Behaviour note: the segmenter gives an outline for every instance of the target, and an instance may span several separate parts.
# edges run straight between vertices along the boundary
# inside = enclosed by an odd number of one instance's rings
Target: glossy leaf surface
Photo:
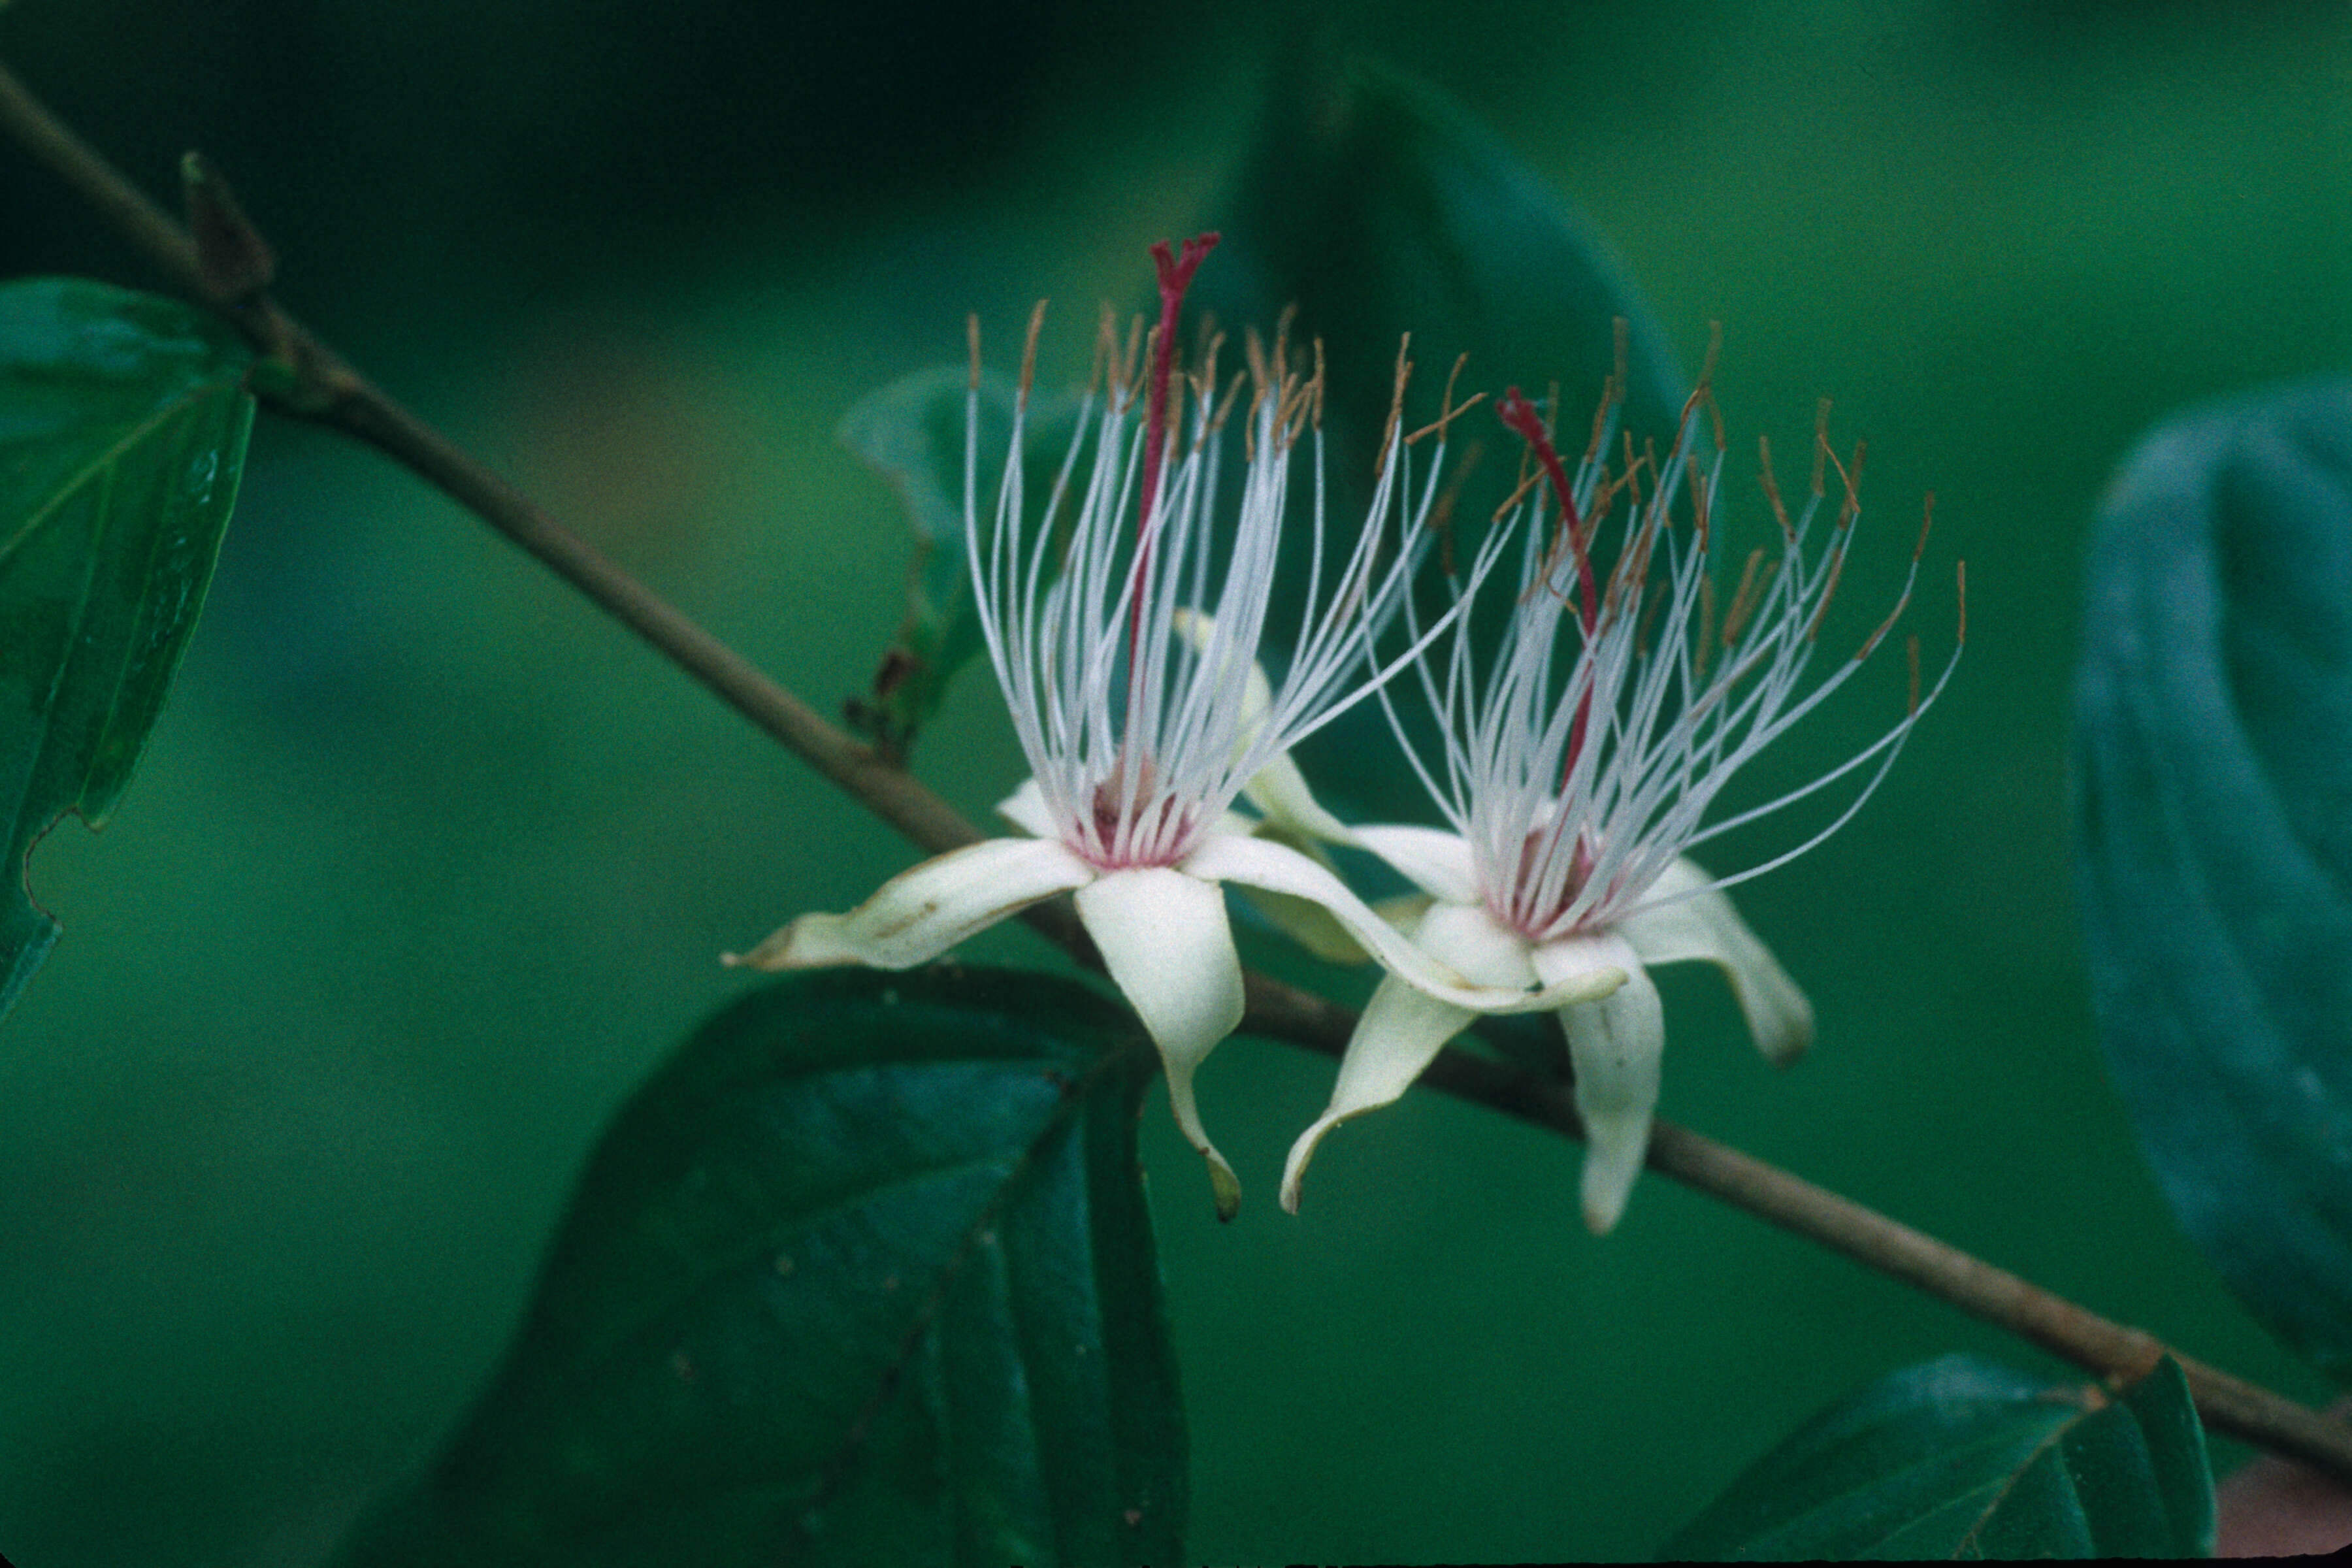
[[[0,803],[8,808],[7,873],[0,895],[0,1012],[10,1005],[59,935],[56,920],[31,901],[23,872],[32,846],[68,811],[98,827],[115,806],[163,702],[205,598],[242,468],[254,405],[241,384],[250,357],[223,325],[175,301],[77,279],[28,279],[0,286]]]
[[[2133,455],[2103,507],[2076,695],[2076,847],[2101,1042],[2147,1152],[2179,1221],[2241,1296],[2295,1345],[2341,1376],[2352,1368],[2352,386],[2342,383],[2282,391],[2189,416],[2158,429]]]
[[[900,976],[840,971],[791,978],[755,992],[709,1020],[619,1114],[589,1163],[508,1363],[427,1479],[364,1528],[342,1559],[347,1564],[1075,1564],[1177,1561],[1184,1506],[1185,1449],[1136,1149],[1137,1100],[1156,1059],[1123,1011],[1070,983],[1026,975],[935,969]]]
[[[2212,1483],[2201,1429],[2178,1365],[2168,1358],[2126,1396],[2112,1402],[2085,1388],[2047,1384],[1992,1363],[1957,1354],[1896,1372],[1815,1419],[1748,1471],[1660,1553],[1664,1560],[1867,1560],[2210,1555],[2214,1525]]]

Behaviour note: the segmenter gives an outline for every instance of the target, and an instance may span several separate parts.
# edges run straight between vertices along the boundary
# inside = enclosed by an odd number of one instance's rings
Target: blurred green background
[[[0,1035],[0,1548],[26,1567],[313,1563],[370,1497],[424,1463],[501,1350],[572,1173],[603,1119],[665,1048],[743,982],[714,963],[802,909],[854,903],[911,852],[482,529],[367,453],[265,419],[205,624],[131,794],[103,838],[63,826],[37,852],[32,883],[68,934]],[[2108,471],[2144,426],[2188,400],[2352,364],[2352,6],[2235,1],[1390,4],[1331,8],[1349,47],[1418,70],[1490,124],[1607,234],[1691,363],[1720,319],[1735,468],[1759,429],[1798,452],[1821,395],[1873,449],[1866,489],[1895,555],[1925,489],[1938,495],[1935,578],[1969,558],[1972,641],[1958,680],[1857,822],[1740,900],[1820,1008],[1816,1052],[1785,1077],[1756,1060],[1712,975],[1672,975],[1664,1110],[2241,1373],[2315,1400],[2327,1391],[2242,1313],[2169,1225],[2095,1058],[2065,854],[2064,727],[2083,532]],[[1003,341],[1037,294],[1057,300],[1074,362],[1093,301],[1137,298],[1143,246],[1196,224],[1252,130],[1269,61],[1297,7],[1188,0],[1124,13],[1079,4],[546,0],[20,0],[0,18],[0,52],[89,136],[158,191],[188,145],[218,161],[285,257],[281,294],[299,313],[740,649],[824,707],[862,687],[898,612],[906,527],[888,492],[833,443],[840,414],[877,383],[958,353],[967,309]],[[1251,1200],[1233,1227],[1213,1224],[1197,1163],[1156,1110],[1145,1130],[1194,1437],[1192,1553],[1212,1561],[1639,1556],[1813,1409],[1893,1367],[1959,1347],[2055,1370],[1956,1313],[1652,1178],[1606,1242],[1574,1221],[1574,1149],[1426,1095],[1334,1138],[1298,1220],[1272,1203],[1282,1151],[1328,1093],[1328,1061],[1242,1040],[1204,1072],[1203,1106]],[[148,279],[41,174],[0,153],[0,263]],[[921,774],[975,816],[1018,779],[1018,756],[989,681],[968,679],[919,752]],[[1791,780],[1835,763],[1888,719],[1900,671],[1798,731],[1766,771]],[[1026,932],[998,931],[968,950],[981,961],[1052,963]],[[1931,592],[1918,624],[1934,658],[1949,609]]]

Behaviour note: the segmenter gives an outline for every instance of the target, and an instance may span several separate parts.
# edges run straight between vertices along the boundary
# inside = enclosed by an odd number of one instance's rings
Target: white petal
[[[1097,876],[1094,869],[1054,839],[990,839],[941,855],[891,879],[866,901],[846,914],[808,913],[776,932],[746,955],[725,954],[722,962],[763,970],[799,969],[856,964],[897,971],[929,962],[976,931],[1046,898],[1084,886]]]
[[[1321,1139],[1341,1121],[1394,1102],[1450,1040],[1476,1016],[1475,1013],[1436,1000],[1392,974],[1384,978],[1362,1015],[1343,1057],[1330,1105],[1298,1138],[1288,1153],[1279,1199],[1285,1211],[1297,1213],[1304,1173]]]
[[[1162,1055],[1174,1117],[1185,1136],[1208,1162],[1218,1215],[1229,1220],[1239,1205],[1239,1185],[1229,1165],[1208,1140],[1198,1116],[1192,1077],[1213,1049],[1239,1024],[1244,1011],[1243,982],[1222,894],[1218,887],[1176,869],[1149,868],[1108,873],[1077,891],[1077,914],[1100,952],[1109,974],[1129,999]]]
[[[1367,826],[1355,830],[1354,842],[1376,854],[1435,899],[1456,904],[1473,904],[1481,900],[1470,843],[1460,835],[1425,826],[1401,825]]]
[[[1409,932],[1434,904],[1435,900],[1426,892],[1415,892],[1371,900],[1370,906],[1382,920],[1400,931]]]
[[[1295,761],[1285,751],[1265,764],[1244,786],[1243,795],[1263,813],[1267,822],[1307,837],[1342,843],[1353,842],[1349,829],[1316,801]],[[1262,663],[1253,659],[1245,682],[1240,726],[1235,740],[1236,757],[1253,744],[1272,705],[1272,688]],[[1171,626],[1199,654],[1205,654],[1214,633],[1214,618],[1190,609],[1179,609],[1171,616]]]
[[[1271,923],[1315,956],[1330,963],[1351,965],[1371,962],[1371,955],[1319,902],[1286,894],[1244,887],[1235,890]],[[1229,812],[1228,818],[1245,823],[1248,833],[1303,854],[1325,868],[1337,870],[1319,844],[1290,826],[1272,820],[1253,823]]]
[[[1296,762],[1287,752],[1279,753],[1255,773],[1244,787],[1244,795],[1264,814],[1268,823],[1307,837],[1342,844],[1355,843],[1354,832],[1317,802]]]
[[[1295,1142],[1286,1163],[1281,1192],[1282,1207],[1296,1214],[1305,1171],[1321,1138],[1340,1121],[1394,1102],[1427,1067],[1445,1043],[1474,1020],[1474,1012],[1431,997],[1392,974],[1385,978],[1364,1012],[1343,1057],[1331,1101],[1326,1110]],[[1433,905],[1413,932],[1413,940],[1427,952],[1480,984],[1524,990],[1534,979],[1526,941],[1496,921],[1482,906]]]
[[[1738,915],[1725,892],[1708,886],[1713,879],[1687,858],[1676,860],[1643,897],[1650,900],[1686,893],[1671,903],[1636,912],[1615,925],[1645,965],[1699,959],[1717,964],[1728,979],[1758,1048],[1776,1065],[1787,1066],[1805,1051],[1813,1037],[1814,1015],[1807,997]]]
[[[1584,1218],[1593,1234],[1606,1234],[1618,1221],[1643,1161],[1659,1089],[1664,1031],[1659,994],[1624,939],[1605,933],[1559,939],[1535,949],[1534,966],[1546,981],[1598,967],[1618,968],[1627,974],[1624,983],[1603,999],[1561,1009],[1575,1079],[1575,1101],[1588,1140],[1580,1194]]]
[[[1025,832],[1041,838],[1057,838],[1059,834],[1036,780],[1033,777],[1024,781],[1013,795],[995,806],[998,816]]]
[[[1483,904],[1433,903],[1411,932],[1415,944],[1475,984],[1521,992],[1538,983],[1529,944],[1524,937],[1498,921]]]
[[[1266,840],[1220,837],[1204,842],[1185,862],[1183,869],[1203,879],[1227,881],[1307,899],[1322,905],[1388,969],[1433,997],[1483,1013],[1514,1013],[1548,1010],[1604,995],[1623,981],[1623,973],[1605,967],[1583,972],[1536,992],[1464,984],[1462,976],[1404,939],[1331,873],[1303,855]]]

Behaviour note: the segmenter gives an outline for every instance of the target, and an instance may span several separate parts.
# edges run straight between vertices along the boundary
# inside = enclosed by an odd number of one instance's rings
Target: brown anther
[[[1867,659],[1896,624],[1906,606],[1910,596],[1910,588],[1906,585],[1897,598],[1887,617],[1871,633],[1854,657],[1854,661],[1858,664]],[[1834,585],[1834,567],[1832,581]]]
[[[1495,510],[1492,521],[1498,523],[1517,507],[1545,479],[1542,472],[1528,460],[1523,449],[1522,456],[1522,474],[1515,489]]]
[[[1831,552],[1829,574],[1804,633],[1807,642],[1815,640],[1842,576],[1843,565],[1846,555],[1845,542],[1842,538]]]
[[[1650,635],[1658,614],[1664,601],[1664,596],[1648,596],[1636,634],[1637,657],[1646,659]]]
[[[1441,402],[1441,413],[1439,418],[1407,436],[1403,442],[1408,447],[1414,446],[1426,437],[1435,434],[1443,440],[1449,423],[1483,398],[1484,393],[1475,394],[1458,406],[1453,404],[1454,389],[1469,355],[1465,353],[1458,356],[1449,374]]]
[[[1433,506],[1424,525],[1437,534],[1440,571],[1450,579],[1457,574],[1452,522],[1454,508],[1470,474],[1476,468],[1483,456],[1484,443],[1474,437],[1465,450],[1463,460]]]
[[[1924,504],[1922,526],[1915,547],[1913,561],[1915,564],[1922,558],[1932,525],[1935,495],[1933,490],[1926,493]]]
[[[1202,449],[1210,437],[1222,428],[1223,414],[1216,401],[1215,359],[1224,339],[1221,333],[1205,341],[1202,349],[1203,367],[1190,378],[1191,384],[1201,417],[1192,449],[1197,452]]]
[[[1635,582],[1645,583],[1648,577],[1648,568],[1654,552],[1656,541],[1665,521],[1664,508],[1654,507],[1645,510],[1642,527],[1633,544],[1621,557],[1617,571],[1612,576],[1623,574],[1627,569],[1627,562],[1631,560]]]
[[[1202,404],[1213,401],[1216,384],[1216,360],[1225,340],[1222,332],[1203,338],[1200,350],[1201,368],[1192,375],[1196,394]]]
[[[1906,716],[1916,717],[1919,710],[1921,689],[1921,671],[1920,643],[1916,634],[1906,637],[1906,655],[1908,676],[1908,685]]]
[[[1144,344],[1145,321],[1141,313],[1138,312],[1131,318],[1121,353],[1116,384],[1122,390],[1129,402],[1142,391],[1138,379],[1140,352]]]
[[[1277,319],[1276,331],[1272,360],[1275,379],[1278,382],[1286,381],[1288,376],[1287,361],[1287,339],[1298,312],[1297,303],[1294,300],[1285,305]]]
[[[1759,481],[1774,516],[1784,536],[1784,542],[1793,545],[1795,538],[1794,530],[1777,485],[1768,437],[1759,435],[1760,463]]]
[[[1698,380],[1686,399],[1677,421],[1677,445],[1687,430],[1694,416],[1703,406],[1710,410],[1714,422],[1717,446],[1720,450],[1723,439],[1719,414],[1715,414],[1710,384],[1718,362],[1722,342],[1722,329],[1720,321],[1711,321],[1709,343]]]
[[[1246,372],[1236,372],[1227,384],[1226,391],[1217,405],[1210,426],[1213,432],[1222,430],[1241,388],[1248,379]]]
[[[1438,420],[1407,436],[1404,440],[1404,446],[1412,447],[1433,433],[1444,438],[1448,426],[1454,419],[1485,400],[1486,394],[1482,391],[1471,395],[1460,404],[1453,406]]]
[[[1390,462],[1402,418],[1402,405],[1412,365],[1409,356],[1410,336],[1409,331],[1401,338],[1393,378],[1391,401],[1380,446],[1375,472],[1385,471]]]
[[[1749,553],[1730,605],[1726,613],[1721,636],[1722,646],[1727,650],[1737,643],[1747,624],[1760,602],[1764,584],[1759,580],[1759,570],[1764,563],[1765,552],[1759,547]]]
[[[1964,558],[1956,563],[1956,574],[1958,589],[1958,623],[1956,634],[1956,644],[1965,646],[1967,623],[1965,562]]]
[[[1172,374],[1168,391],[1164,419],[1165,428],[1180,439],[1182,427],[1182,415],[1185,395],[1191,384],[1190,378],[1181,374]]]
[[[1859,511],[1858,489],[1866,453],[1866,442],[1857,441],[1850,464],[1838,464],[1834,453],[1830,454],[1830,461],[1836,466],[1843,489],[1837,523],[1840,529],[1849,528]]]
[[[1271,384],[1273,378],[1264,342],[1255,327],[1246,327],[1244,334],[1244,348],[1249,372],[1254,383],[1261,391]]]
[[[1114,378],[1117,371],[1118,342],[1116,319],[1111,306],[1106,301],[1100,310],[1087,386],[1088,397],[1106,389],[1107,378]],[[1118,394],[1113,379],[1108,388],[1112,405],[1116,407]]]
[[[1297,434],[1305,426],[1313,396],[1313,384],[1294,380],[1284,383],[1274,422],[1280,449],[1286,449],[1295,443]]]
[[[1825,495],[1824,476],[1824,463],[1831,456],[1827,434],[1831,400],[1825,397],[1818,402],[1814,447],[1811,481],[1811,494],[1817,499]]]
[[[1033,309],[1027,324],[1019,384],[1019,401],[1025,406],[1034,385],[1037,348],[1047,307],[1047,300],[1041,299]]]
[[[967,316],[967,331],[969,356],[969,369],[968,390],[977,391],[982,376],[981,338],[980,321],[977,312],[970,312]]]
[[[1628,324],[1623,317],[1614,319],[1616,366],[1604,384],[1601,398],[1594,412],[1590,434],[1583,459],[1589,462],[1598,458],[1611,412],[1624,396]]]
[[[1326,379],[1325,348],[1323,339],[1318,335],[1314,339],[1315,372],[1311,384],[1313,389],[1313,423],[1316,429],[1321,430],[1324,411]]]

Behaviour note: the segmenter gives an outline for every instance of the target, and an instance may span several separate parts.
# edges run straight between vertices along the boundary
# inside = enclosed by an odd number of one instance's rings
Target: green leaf
[[[964,512],[968,367],[941,365],[915,373],[870,394],[844,416],[839,439],[889,482],[906,506],[916,539],[905,616],[886,651],[869,693],[850,701],[846,712],[853,728],[901,761],[959,670],[983,649],[973,609]],[[1074,427],[1077,399],[1065,395],[1033,396],[1024,439],[1024,479],[1030,508],[1044,506]],[[992,507],[1011,443],[1016,386],[1008,377],[989,372],[980,384],[975,493],[982,509]]]
[[[2144,440],[2107,496],[2092,562],[2084,648],[2076,690],[2076,849],[2099,1033],[2110,1068],[2176,1215],[2236,1291],[2291,1342],[2339,1376],[2352,1372],[2352,384],[2338,383],[2266,394],[2177,419]]]
[[[366,1524],[344,1554],[345,1564],[709,1568],[738,1564],[1089,1564],[1179,1560],[1186,1454],[1136,1142],[1139,1100],[1157,1060],[1124,1010],[1067,982],[1013,973],[934,969],[900,976],[844,971],[791,978],[751,994],[707,1023],[621,1112],[590,1161],[509,1362],[436,1468],[416,1489]]]
[[[254,405],[241,384],[250,356],[226,329],[205,314],[167,300],[76,279],[30,279],[0,285],[0,797],[10,802],[6,888],[0,894],[0,1014],[11,1005],[60,933],[55,920],[30,901],[24,872],[32,846],[68,811],[99,827],[113,808],[163,702],[203,603],[240,476]]]
[[[1615,321],[1629,323],[1625,430],[1670,443],[1686,392],[1670,345],[1622,269],[1586,222],[1497,139],[1442,96],[1390,71],[1306,47],[1293,52],[1276,72],[1255,148],[1217,211],[1223,241],[1197,275],[1187,310],[1238,336],[1246,325],[1268,335],[1286,307],[1297,307],[1292,342],[1324,341],[1328,387],[1326,413],[1334,552],[1354,543],[1389,416],[1399,340],[1409,331],[1415,377],[1405,405],[1409,429],[1432,420],[1456,355],[1469,355],[1455,397],[1486,391],[1489,401],[1455,429],[1451,460],[1472,465],[1452,515],[1464,560],[1517,479],[1521,447],[1490,413],[1494,397],[1513,384],[1538,401],[1558,383],[1565,444],[1580,446],[1613,363]],[[1365,704],[1306,743],[1300,757],[1315,784],[1355,810],[1385,818],[1429,816],[1433,809],[1396,753],[1376,705]],[[1284,568],[1301,585],[1308,530],[1289,529]],[[1407,716],[1426,710],[1421,694],[1408,679],[1390,689]],[[1428,605],[1444,604],[1433,581]]]
[[[1813,1420],[1747,1472],[1660,1552],[1664,1560],[1846,1560],[2210,1555],[2214,1528],[2212,1484],[2202,1433],[2179,1366],[2168,1357],[2119,1401],[2088,1388],[2045,1384],[1996,1364],[1956,1354],[1894,1373]]]

